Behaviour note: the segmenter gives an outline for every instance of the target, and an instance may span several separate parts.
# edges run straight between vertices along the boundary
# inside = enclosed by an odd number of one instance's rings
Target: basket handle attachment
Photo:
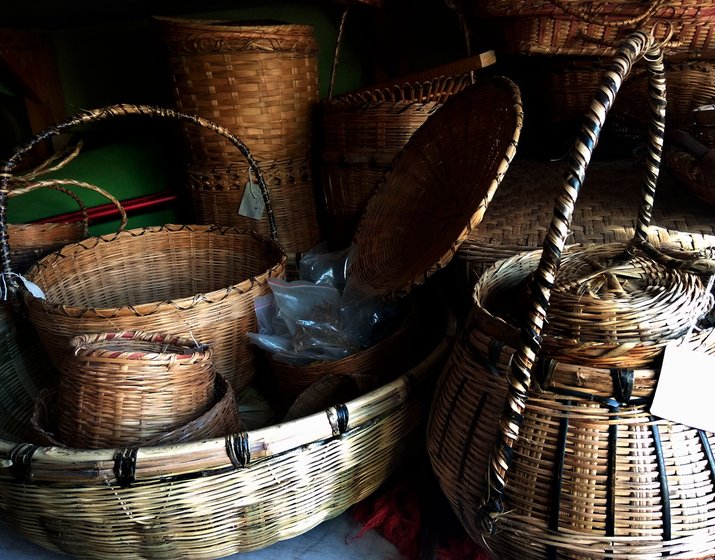
[[[541,332],[545,321],[552,289],[557,275],[576,200],[606,117],[623,82],[631,71],[632,66],[642,58],[646,63],[649,79],[650,111],[646,165],[642,180],[642,196],[634,237],[626,252],[626,257],[632,255],[633,246],[648,246],[647,229],[650,223],[654,197],[662,153],[665,124],[665,75],[662,50],[651,34],[645,31],[635,31],[628,36],[618,50],[590,104],[571,150],[565,179],[554,208],[552,220],[544,241],[540,262],[534,274],[528,312],[522,327],[519,347],[513,356],[511,370],[507,375],[508,393],[488,469],[487,493],[478,511],[480,531],[485,535],[495,534],[499,518],[505,514],[503,502],[507,473],[512,461],[514,446],[518,440],[531,382],[531,371],[541,347]]]
[[[94,191],[100,194],[109,200],[117,209],[120,215],[120,224],[117,231],[123,231],[126,227],[128,219],[125,210],[119,200],[105,190],[95,185],[80,181],[68,179],[47,179],[29,183],[21,187],[10,190],[8,194],[8,198],[13,198],[33,191],[42,188],[49,188],[63,193],[73,198],[79,205],[82,213],[85,226],[85,232],[87,233],[89,224],[89,220],[87,207],[78,195],[67,187],[78,187]]]
[[[84,125],[117,117],[130,116],[139,116],[182,121],[206,128],[213,131],[231,142],[243,155],[257,179],[265,204],[269,225],[271,238],[275,240],[277,236],[277,230],[268,190],[260,168],[245,144],[238,137],[225,128],[205,118],[176,111],[172,109],[147,105],[118,104],[81,112],[60,123],[51,126],[37,134],[26,143],[15,148],[10,156],[0,169],[0,262],[3,274],[12,274],[12,269],[7,229],[7,201],[11,188],[13,172],[24,156],[38,144],[49,138],[60,134],[78,125]]]
[[[652,15],[660,8],[664,5],[666,0],[650,0],[646,9],[639,15],[624,19],[609,19],[589,10],[588,5],[592,5],[594,2],[579,3],[575,6],[570,2],[566,0],[548,0],[567,14],[577,18],[586,23],[595,24],[610,27],[619,27],[634,26],[639,24]]]

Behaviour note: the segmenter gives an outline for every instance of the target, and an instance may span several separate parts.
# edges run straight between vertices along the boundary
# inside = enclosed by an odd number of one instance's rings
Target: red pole
[[[177,195],[169,191],[160,192],[125,200],[120,202],[127,214],[157,209],[160,207],[176,201]],[[90,223],[98,223],[119,218],[119,213],[115,205],[111,203],[108,203],[87,209],[88,217]],[[36,220],[35,223],[46,223],[69,222],[82,221],[83,215],[81,211],[75,211],[56,215]]]

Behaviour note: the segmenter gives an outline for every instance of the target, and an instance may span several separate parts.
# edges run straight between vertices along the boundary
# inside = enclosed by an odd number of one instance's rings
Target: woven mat
[[[498,260],[516,253],[540,248],[551,220],[556,197],[562,186],[565,169],[565,162],[548,162],[516,159],[512,164],[479,226],[461,246],[456,258],[469,262],[470,267],[478,271]],[[607,243],[617,241],[628,241],[633,235],[640,199],[642,168],[636,161],[616,160],[592,161],[588,169],[574,212],[568,243]],[[715,235],[715,215],[709,207],[701,203],[688,192],[677,186],[664,169],[660,175],[655,200],[652,223],[653,236],[662,242],[681,231],[703,235]],[[713,239],[701,241],[707,245],[715,244]]]

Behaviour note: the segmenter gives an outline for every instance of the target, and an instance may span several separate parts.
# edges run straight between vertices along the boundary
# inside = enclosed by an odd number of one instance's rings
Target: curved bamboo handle
[[[25,144],[15,148],[11,156],[0,169],[0,256],[3,273],[12,273],[7,230],[7,202],[13,171],[24,156],[38,144],[47,139],[64,132],[73,127],[123,116],[140,116],[183,121],[212,130],[232,143],[243,155],[256,177],[264,200],[270,228],[271,237],[275,240],[277,236],[277,230],[267,187],[259,166],[244,143],[235,135],[225,128],[203,117],[182,113],[171,109],[146,105],[118,104],[79,113],[58,124],[49,127],[37,134]]]
[[[585,7],[579,4],[575,8],[572,3],[565,0],[548,0],[553,4],[569,15],[576,17],[584,22],[594,24],[611,27],[618,27],[635,26],[654,14],[660,7],[664,5],[665,0],[651,0],[647,9],[641,14],[632,18],[616,20],[607,18],[593,14]]]
[[[552,220],[544,242],[541,259],[533,279],[533,292],[526,319],[521,332],[521,342],[513,357],[511,372],[507,375],[508,394],[495,446],[490,459],[487,494],[478,513],[481,530],[485,534],[493,534],[499,517],[504,514],[503,499],[507,473],[512,460],[513,449],[519,437],[520,428],[531,384],[531,370],[541,347],[541,332],[545,322],[552,288],[556,278],[577,197],[607,114],[623,82],[636,62],[643,58],[648,68],[651,115],[645,172],[643,177],[641,206],[638,213],[635,238],[640,243],[647,243],[647,229],[650,222],[656,185],[662,152],[665,123],[665,77],[662,51],[651,34],[637,30],[629,36],[620,47],[593,98],[570,154],[568,173],[555,206]]]
[[[85,205],[78,195],[65,187],[78,187],[94,191],[100,194],[109,200],[117,209],[120,215],[120,223],[118,231],[123,231],[126,227],[128,219],[125,210],[119,200],[103,189],[95,185],[81,181],[69,179],[48,179],[29,183],[19,188],[13,188],[8,194],[9,199],[18,196],[40,188],[50,188],[64,193],[75,199],[81,208],[86,226],[89,224],[87,209]]]

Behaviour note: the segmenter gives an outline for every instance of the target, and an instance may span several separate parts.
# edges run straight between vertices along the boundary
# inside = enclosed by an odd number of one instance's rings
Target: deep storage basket
[[[312,124],[319,97],[318,70],[318,46],[312,26],[271,22],[235,22],[219,20],[155,17],[153,22],[162,45],[170,76],[172,94],[177,110],[187,113],[201,115],[226,128],[246,142],[261,166],[274,203],[274,214],[279,230],[279,240],[288,253],[306,252],[321,240],[312,175]],[[252,217],[238,214],[243,197],[252,195],[246,185],[251,181],[250,168],[238,154],[218,138],[202,129],[185,127],[186,142],[190,164],[188,170],[187,185],[196,221],[203,224],[215,224],[267,232],[269,225],[266,216]]]
[[[651,415],[649,408],[660,365],[653,359],[644,367],[633,367],[626,353],[615,367],[597,369],[579,361],[572,365],[542,356],[542,336],[546,336],[550,299],[559,285],[558,271],[561,260],[574,256],[563,252],[575,201],[606,115],[623,79],[634,63],[644,57],[652,76],[653,110],[641,206],[632,243],[622,243],[621,259],[644,254],[653,260],[677,267],[695,263],[712,265],[712,261],[686,260],[659,252],[646,241],[659,167],[665,118],[662,52],[647,33],[636,32],[625,41],[586,115],[569,160],[569,170],[556,203],[539,262],[531,277],[518,330],[487,310],[493,302],[476,300],[470,323],[443,372],[433,404],[428,429],[428,452],[441,486],[465,528],[479,543],[483,537],[499,559],[659,558],[672,555],[681,558],[711,558],[715,553],[715,500],[711,434]],[[713,332],[707,329],[689,337],[695,345],[713,353]],[[573,324],[589,321],[573,308]],[[503,265],[505,275],[512,269],[498,262],[490,272]],[[617,267],[617,257],[608,266]],[[580,249],[579,258],[589,257]]]
[[[39,261],[26,275],[44,291],[44,300],[25,293],[28,313],[55,364],[61,368],[66,345],[73,336],[119,330],[137,330],[191,337],[214,348],[215,368],[239,391],[250,382],[255,370],[255,353],[244,333],[255,331],[254,298],[268,293],[267,278],[284,275],[286,256],[278,243],[256,233],[214,226],[166,225],[131,230],[92,238],[67,246]],[[28,144],[17,149],[4,170],[9,171],[33,145],[46,136],[59,133],[80,124],[92,123],[113,117],[141,116],[177,120],[204,127],[227,139],[242,152],[253,167],[270,215],[270,203],[260,171],[243,143],[228,131],[202,118],[146,106],[119,105],[78,114],[33,138]],[[5,272],[11,272],[10,263],[5,259]]]

